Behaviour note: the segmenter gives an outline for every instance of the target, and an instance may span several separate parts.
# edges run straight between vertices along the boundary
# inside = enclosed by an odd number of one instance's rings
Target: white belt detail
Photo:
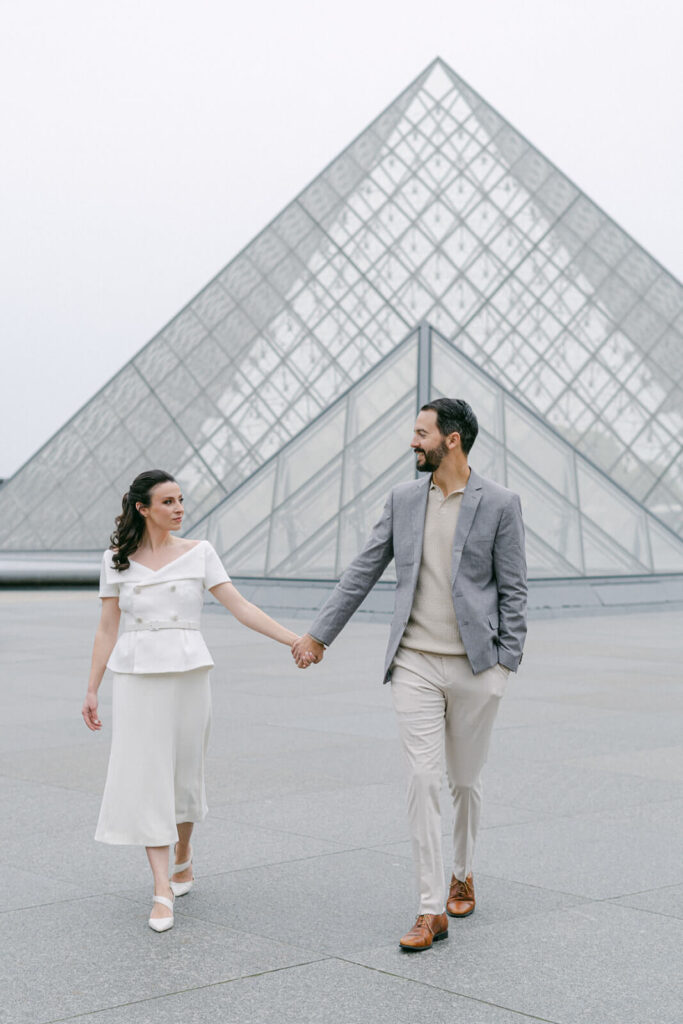
[[[135,622],[122,628],[122,632],[141,631],[154,631],[162,629],[171,629],[200,630],[200,622],[193,620],[179,620],[159,620]]]

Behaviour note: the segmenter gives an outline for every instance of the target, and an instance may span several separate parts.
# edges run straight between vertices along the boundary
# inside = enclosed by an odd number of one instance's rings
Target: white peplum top
[[[118,597],[121,616],[119,635],[106,667],[114,672],[128,674],[178,673],[215,665],[200,631],[200,618],[204,600],[204,591],[230,579],[216,551],[208,541],[203,540],[159,570],[152,570],[130,559],[130,567],[120,572],[114,568],[111,549],[104,552],[101,569],[99,597]]]

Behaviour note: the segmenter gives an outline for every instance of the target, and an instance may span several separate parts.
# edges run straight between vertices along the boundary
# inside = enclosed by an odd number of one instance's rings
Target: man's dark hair
[[[436,412],[438,429],[445,438],[455,431],[460,435],[461,446],[464,453],[468,454],[478,434],[478,421],[470,405],[462,399],[439,398],[422,406],[422,411],[431,410]]]

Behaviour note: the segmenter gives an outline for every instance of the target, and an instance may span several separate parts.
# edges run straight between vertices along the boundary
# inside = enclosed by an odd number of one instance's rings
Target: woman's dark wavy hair
[[[158,484],[166,482],[175,482],[173,476],[163,470],[147,470],[137,476],[122,499],[122,512],[115,520],[115,529],[110,538],[110,546],[113,551],[112,561],[117,571],[127,570],[130,566],[129,557],[139,546],[145,530],[145,520],[135,506],[138,502],[147,508],[150,504],[152,489]]]

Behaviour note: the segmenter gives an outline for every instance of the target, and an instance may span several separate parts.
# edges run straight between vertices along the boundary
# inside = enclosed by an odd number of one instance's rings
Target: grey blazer
[[[499,662],[515,672],[521,660],[526,630],[526,566],[524,534],[520,500],[517,494],[471,471],[463,496],[454,541],[450,571],[454,609],[466,653],[475,675]],[[348,567],[310,627],[310,635],[327,645],[332,642],[381,576],[391,559],[395,557],[397,581],[394,612],[384,666],[384,683],[391,678],[391,666],[410,615],[420,567],[430,475],[394,486],[364,548]]]

